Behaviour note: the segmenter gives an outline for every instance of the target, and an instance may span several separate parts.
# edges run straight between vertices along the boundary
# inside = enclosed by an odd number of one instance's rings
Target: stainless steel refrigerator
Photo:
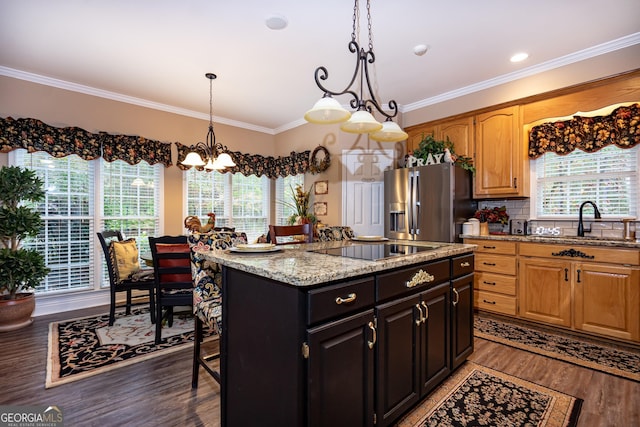
[[[448,163],[384,171],[385,219],[385,237],[395,239],[446,242],[459,242],[463,223],[474,214],[478,204],[473,199],[471,172]]]

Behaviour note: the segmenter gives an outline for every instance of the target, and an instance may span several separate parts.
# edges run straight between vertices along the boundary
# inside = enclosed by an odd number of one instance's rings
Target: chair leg
[[[193,359],[192,382],[192,389],[198,388],[198,381],[200,362],[200,345],[202,333],[202,323],[198,316],[195,314],[194,337],[194,350]]]
[[[156,324],[155,339],[155,344],[157,345],[161,343],[162,322],[163,318],[162,313],[162,306],[161,299],[160,295],[157,295],[156,304],[156,319],[155,326]]]
[[[169,306],[167,309],[167,321],[168,327],[172,327],[173,325],[173,306]]]
[[[130,315],[131,311],[131,290],[129,289],[127,289],[126,294],[126,315]]]
[[[150,309],[151,323],[154,324],[156,320],[155,305],[154,289],[149,289],[149,299]]]
[[[109,322],[109,326],[113,326],[115,319],[116,292],[115,291],[112,286],[110,293],[110,303]]]

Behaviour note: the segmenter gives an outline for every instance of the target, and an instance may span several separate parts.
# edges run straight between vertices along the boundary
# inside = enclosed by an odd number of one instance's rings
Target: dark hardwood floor
[[[159,357],[82,380],[48,389],[44,389],[47,352],[48,324],[53,321],[105,313],[107,308],[100,307],[36,318],[34,324],[19,331],[0,333],[0,405],[57,405],[63,409],[65,426],[220,426],[219,387],[208,375],[201,374],[198,391],[192,391],[190,384],[192,354],[190,349]],[[582,427],[599,426],[640,426],[640,383],[616,377],[480,339],[476,339],[474,354],[469,358],[474,362],[580,398],[584,401],[578,425]],[[256,426],[269,424],[256,413]]]

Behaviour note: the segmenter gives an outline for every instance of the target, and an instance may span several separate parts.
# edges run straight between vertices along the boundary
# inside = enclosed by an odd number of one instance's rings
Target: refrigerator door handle
[[[408,175],[408,183],[409,187],[407,205],[407,215],[409,234],[413,234],[413,195],[414,181],[413,172],[409,170]]]
[[[414,182],[412,199],[413,203],[412,209],[413,223],[413,227],[412,234],[416,235],[420,235],[420,212],[421,208],[420,203],[420,172],[415,170],[414,175]]]

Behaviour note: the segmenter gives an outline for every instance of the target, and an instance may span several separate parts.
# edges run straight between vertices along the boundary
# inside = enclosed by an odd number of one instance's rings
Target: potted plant
[[[471,158],[466,156],[456,154],[454,150],[454,145],[447,136],[447,141],[437,140],[430,134],[426,135],[423,135],[422,139],[416,148],[410,154],[414,156],[415,158],[427,160],[428,156],[442,154],[443,156],[448,155],[451,163],[475,174],[475,167]]]
[[[317,221],[316,216],[309,212],[310,204],[310,191],[305,191],[301,185],[297,185],[295,189],[291,188],[293,202],[284,202],[285,205],[295,210],[295,213],[289,216],[287,222],[291,225],[308,223],[315,224]]]
[[[35,296],[30,290],[36,287],[49,272],[42,255],[35,250],[22,247],[21,243],[25,237],[38,235],[42,222],[41,217],[34,204],[44,199],[45,193],[42,180],[33,171],[14,166],[5,166],[0,169],[0,331],[14,330],[29,325],[32,321],[31,315],[35,308]]]

